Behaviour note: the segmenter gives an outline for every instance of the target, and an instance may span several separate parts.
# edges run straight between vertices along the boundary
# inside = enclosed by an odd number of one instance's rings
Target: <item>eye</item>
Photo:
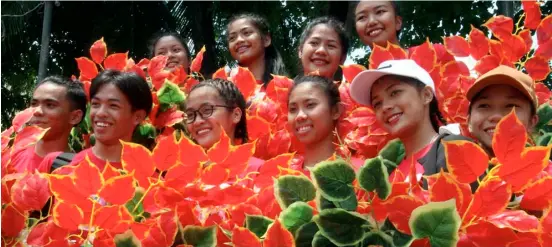
[[[308,110],[309,109],[312,109],[316,107],[317,105],[317,103],[313,102],[308,102],[306,106]]]
[[[110,104],[110,108],[114,109],[118,109],[121,107],[119,105],[115,104]]]
[[[402,91],[403,90],[394,90],[391,92],[391,96],[395,96],[399,95]]]
[[[201,107],[200,107],[199,111],[201,114],[201,115],[205,116],[209,116],[213,113],[214,109],[214,106],[210,105],[205,105]]]
[[[101,105],[97,102],[93,102],[95,101],[91,102],[91,106],[92,108],[96,108],[100,106]]]
[[[514,107],[518,108],[521,106],[517,104],[508,104],[507,107],[509,108],[513,108]]]
[[[51,109],[56,107],[57,106],[53,103],[47,103],[46,106],[47,108]]]
[[[359,15],[358,17],[357,15],[356,21],[361,21],[367,18],[366,17],[365,15]]]
[[[372,107],[375,109],[379,109],[381,106],[381,101],[372,101]]]
[[[248,35],[252,34],[252,31],[246,30],[248,31],[244,31],[243,34],[246,36],[250,36]]]
[[[377,14],[379,15],[384,13],[387,11],[383,10],[379,9],[381,10],[377,10],[376,13]]]
[[[477,108],[482,109],[490,108],[490,105],[485,103],[480,103],[482,104],[477,105]]]
[[[295,106],[289,106],[288,108],[288,112],[291,113],[296,113],[297,109],[297,107]]]
[[[228,39],[229,42],[233,42],[234,41],[236,37],[234,36],[230,36]]]
[[[317,41],[310,41],[309,44],[313,46],[316,46],[320,43]]]
[[[30,105],[32,106],[30,107],[34,107],[38,106],[38,102],[34,101],[32,101]]]
[[[173,52],[177,53],[181,51],[183,49],[179,48],[175,48],[174,50],[173,48]]]

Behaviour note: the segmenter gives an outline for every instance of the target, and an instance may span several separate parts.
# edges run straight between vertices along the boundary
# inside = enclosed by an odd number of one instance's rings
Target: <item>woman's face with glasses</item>
[[[215,88],[208,86],[203,86],[194,90],[188,95],[186,105],[186,122],[188,130],[191,134],[193,140],[206,149],[212,147],[215,143],[219,141],[222,129],[225,131],[228,136],[232,138],[234,136],[235,128],[241,117],[241,112],[237,115],[236,109],[225,105],[224,101]]]

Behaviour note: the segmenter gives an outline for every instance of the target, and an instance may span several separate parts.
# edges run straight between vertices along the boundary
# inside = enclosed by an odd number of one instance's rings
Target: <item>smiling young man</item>
[[[81,84],[56,76],[50,76],[38,83],[33,93],[30,107],[35,109],[32,118],[27,124],[49,129],[41,139],[36,144],[20,150],[16,150],[12,155],[10,161],[11,164],[17,172],[32,171],[36,169],[40,172],[49,172],[49,166],[45,166],[41,164],[44,159],[47,155],[54,158],[62,152],[68,151],[68,139],[72,128],[81,122],[86,111],[86,96]]]
[[[152,106],[152,97],[150,89],[146,81],[141,77],[135,73],[129,72],[122,72],[114,70],[104,70],[95,77],[92,81],[90,89],[90,117],[95,138],[95,143],[93,147],[84,150],[78,153],[72,160],[71,165],[80,163],[87,156],[101,171],[108,162],[116,168],[122,168],[121,159],[122,145],[119,140],[130,142],[135,128],[144,120],[151,110]]]
[[[531,77],[513,68],[502,65],[479,77],[471,88],[467,91],[467,98],[470,102],[468,124],[470,132],[487,152],[489,155],[494,156],[492,149],[492,140],[497,123],[514,109],[518,118],[524,125],[529,133],[539,120],[536,111],[538,106],[538,102],[534,88],[534,82]]]

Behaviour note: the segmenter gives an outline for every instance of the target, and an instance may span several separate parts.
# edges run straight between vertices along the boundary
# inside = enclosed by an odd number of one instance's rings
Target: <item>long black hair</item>
[[[218,93],[220,97],[224,100],[226,106],[234,108],[237,107],[241,110],[242,114],[240,120],[237,124],[235,128],[234,137],[232,138],[237,138],[241,139],[243,143],[248,142],[247,122],[246,117],[246,105],[245,98],[234,83],[230,81],[223,79],[215,78],[217,79],[211,79],[205,80],[193,86],[188,95],[193,91],[198,88],[204,87],[206,86],[214,88]]]
[[[287,74],[283,60],[279,52],[274,45],[274,41],[273,38],[271,44],[265,48],[264,60],[265,58],[265,66],[264,73],[262,78],[263,86],[266,86],[272,78],[271,74],[278,75],[287,75]],[[227,26],[227,31],[230,25],[235,21],[241,19],[245,19],[251,22],[252,25],[258,30],[264,40],[266,36],[267,37],[271,37],[270,29],[268,23],[266,19],[256,14],[250,13],[242,13],[231,17],[229,22]]]

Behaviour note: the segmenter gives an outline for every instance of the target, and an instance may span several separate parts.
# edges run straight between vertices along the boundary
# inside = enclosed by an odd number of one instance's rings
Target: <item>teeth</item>
[[[397,119],[401,116],[403,115],[401,114],[396,114],[388,118],[387,122],[389,123],[396,120]]]
[[[491,135],[493,135],[495,130],[496,129],[490,129],[485,131],[487,132],[487,133]]]
[[[103,122],[96,122],[96,125],[100,127],[106,127],[110,126],[110,124]]]
[[[318,65],[322,65],[327,64],[327,62],[323,60],[317,59],[313,59],[315,60],[312,60],[314,64]]]
[[[310,131],[310,128],[311,130],[312,126],[303,126],[298,128],[297,127],[297,132],[300,133],[304,133]]]
[[[371,36],[375,36],[379,34],[382,30],[383,29],[377,29],[372,31],[368,34]]]
[[[239,47],[238,50],[239,53],[246,51],[248,48],[249,47],[241,46],[243,47]]]
[[[199,135],[206,133],[210,131],[209,129],[200,129],[202,130],[198,130],[196,133]]]

